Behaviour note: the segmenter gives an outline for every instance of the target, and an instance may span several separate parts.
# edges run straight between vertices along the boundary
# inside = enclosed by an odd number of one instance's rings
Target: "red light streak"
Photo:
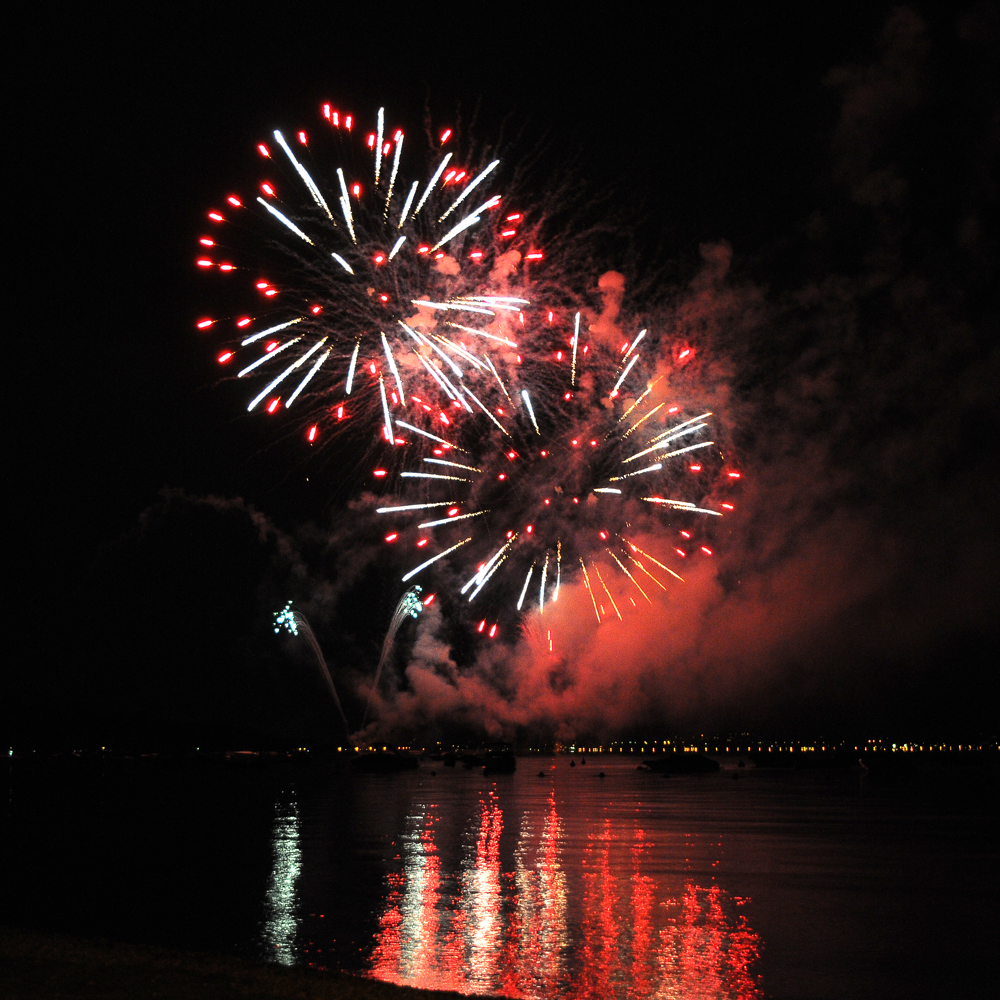
[[[257,147],[261,155],[268,158],[270,157],[270,153],[266,145],[260,142]]]
[[[349,115],[345,117],[344,124],[348,130],[352,129],[353,123],[353,117]]]
[[[668,414],[672,414],[677,413],[681,408],[677,405],[673,405],[667,409]]]
[[[327,103],[322,105],[322,114],[325,119],[330,119],[331,115],[331,105]]]
[[[551,502],[549,498],[545,498],[543,502],[546,506],[550,505]]]
[[[376,374],[377,368],[376,364],[372,361],[369,365],[369,369],[371,374]]]
[[[505,221],[511,222],[519,220],[521,217],[521,213],[516,213],[507,216]]]
[[[472,259],[477,260],[481,259],[484,255],[482,251],[473,251],[468,255]]]
[[[367,144],[370,149],[374,148],[376,137],[374,133],[370,133],[367,138]]]
[[[314,305],[310,308],[310,312],[314,315],[319,315],[322,311],[322,306],[318,305]]]
[[[398,537],[398,533],[391,533],[385,536],[385,541],[390,543],[395,541]]]
[[[238,320],[236,324],[238,328],[243,328],[247,326],[252,322],[251,318],[245,317]]]
[[[264,291],[265,297],[272,297],[277,294],[277,290],[273,288],[268,288]]]
[[[266,344],[265,348],[265,352],[269,353],[275,350],[278,345],[278,341],[271,341]]]
[[[269,282],[261,280],[261,281],[256,282],[255,287],[260,290],[263,290],[269,287]]]
[[[693,473],[696,473],[702,471],[702,466],[699,464],[693,464],[689,466],[689,470]]]
[[[709,556],[713,556],[713,551],[709,548],[705,546],[701,546],[701,550],[705,555]]]
[[[393,136],[393,141],[398,142],[403,138],[403,132],[401,129],[397,129]]]
[[[376,265],[381,265],[386,259],[383,253],[379,252],[374,255],[373,260]]]
[[[560,362],[563,358],[563,353],[561,350],[556,352],[556,359]]]
[[[734,506],[732,504],[726,503],[721,503],[720,506],[728,510],[734,510]]]
[[[507,531],[506,536],[507,540],[513,537],[513,531]]]
[[[234,356],[233,352],[226,351],[219,355],[217,359],[218,363],[224,364],[230,360]]]
[[[216,222],[221,222],[225,221],[223,216],[215,211],[208,213],[208,217],[212,220]]]
[[[428,597],[424,599],[423,604],[426,607],[430,605],[434,600],[436,595],[431,593]]]
[[[738,472],[729,472],[728,475],[729,478],[737,479],[741,478],[741,474]]]
[[[312,425],[309,429],[307,433],[307,441],[312,442],[317,438],[318,429],[317,425]]]
[[[299,142],[303,145],[307,145],[307,134],[303,131],[298,131],[298,138]]]
[[[388,155],[391,149],[391,144],[387,141],[383,146],[383,155]]]
[[[416,547],[423,547],[427,545],[429,540],[425,538],[426,539],[421,539],[416,542]]]
[[[455,169],[451,169],[444,175],[443,183],[449,183],[455,176],[457,172]]]
[[[451,129],[446,129],[441,135],[440,139],[440,143],[443,144],[450,138],[453,133]]]
[[[590,442],[590,446],[592,447],[596,447],[597,445],[597,441],[595,440],[591,440]]]
[[[443,259],[446,255],[445,251],[440,251],[434,255],[434,259],[438,260]]]
[[[578,497],[574,497],[572,501],[574,504],[578,504],[579,503],[579,499]]]
[[[439,417],[440,421],[447,426],[450,425],[450,420],[444,412],[440,412]]]
[[[526,254],[526,260],[538,260],[543,259],[543,253],[540,251],[533,251]]]
[[[215,245],[214,241],[206,237],[198,239],[201,245],[210,247]]]
[[[498,627],[495,623],[490,629],[488,634],[491,639],[495,637],[497,632]]]
[[[420,254],[424,254],[428,253],[430,249],[429,245],[423,244],[417,247],[417,252]]]
[[[446,512],[448,517],[453,517],[458,514],[459,510],[458,506],[450,509]]]
[[[196,325],[198,329],[206,329],[214,324],[214,320],[206,318],[198,321]]]
[[[548,452],[546,450],[542,450],[540,453],[541,457],[545,458],[546,457],[548,456]]]
[[[568,392],[564,394],[564,400],[569,402],[572,398],[572,393]]]
[[[528,525],[525,530],[530,535],[533,531],[533,525]]]
[[[467,174],[465,170],[460,170],[454,179],[456,183],[461,181]]]
[[[388,294],[383,293],[379,295],[379,300],[383,303],[384,303],[388,302],[389,298]]]
[[[686,348],[679,353],[678,357],[679,361],[685,359],[691,352],[691,350]]]
[[[338,406],[337,411],[337,416],[338,420],[343,419],[344,417],[344,406]]]
[[[500,233],[501,237],[508,238],[512,237],[516,234],[516,230],[512,229],[508,229],[510,230],[505,230]]]
[[[686,539],[690,539],[691,538],[691,534],[684,530],[680,530],[679,534]]]
[[[375,477],[384,477],[387,475],[387,471],[383,469],[377,469],[372,472]]]
[[[360,198],[361,194],[361,186],[359,183],[355,183],[351,189],[352,193],[356,198]]]
[[[607,532],[603,531],[599,531],[599,537],[603,540],[607,540],[608,536]]]
[[[506,479],[506,474],[502,473],[501,472],[498,476],[498,480],[502,481]]]
[[[573,447],[577,447],[579,442],[577,442],[579,441],[575,439],[571,441],[571,443]]]
[[[197,266],[205,268],[213,266],[213,262],[209,259],[205,258],[201,258],[196,261]]]
[[[242,204],[239,199],[235,196],[232,195],[227,198],[228,203],[235,207],[242,207]]]
[[[330,117],[332,125],[339,127],[340,122],[339,117],[339,112],[333,110]]]
[[[675,551],[679,557],[686,558],[686,552],[680,548],[676,548]]]
[[[222,263],[219,265],[219,269],[224,272],[228,272],[236,269],[231,263]]]
[[[267,407],[267,412],[273,414],[278,408],[280,404],[280,398],[275,398],[270,401]]]
[[[273,187],[270,183],[266,182],[262,182],[261,187],[262,191],[269,197],[275,197],[275,191]]]
[[[485,624],[485,620],[484,620],[479,623],[479,624],[477,628],[477,632],[482,633],[484,630]]]

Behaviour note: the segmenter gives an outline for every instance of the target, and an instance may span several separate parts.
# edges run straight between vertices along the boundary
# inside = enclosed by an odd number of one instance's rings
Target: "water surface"
[[[409,985],[521,997],[961,997],[991,984],[996,915],[995,783],[985,773],[921,774],[895,783],[844,772],[738,770],[733,758],[719,774],[667,778],[635,769],[635,760],[592,757],[578,768],[561,758],[522,758],[515,775],[493,776],[426,763],[418,771],[384,776],[342,776],[314,768],[154,763],[92,768],[88,776],[40,769],[14,776],[8,806],[4,920],[235,953],[282,963],[341,969]]]

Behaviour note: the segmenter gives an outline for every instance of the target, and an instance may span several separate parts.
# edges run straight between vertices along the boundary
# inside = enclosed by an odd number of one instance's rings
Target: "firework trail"
[[[599,281],[600,313],[583,292],[570,293],[567,243],[543,250],[544,206],[521,210],[500,187],[508,172],[491,154],[468,166],[450,131],[442,132],[425,175],[412,180],[405,175],[402,131],[388,126],[382,108],[368,140],[354,141],[355,120],[324,104],[320,133],[297,132],[290,143],[279,131],[256,148],[268,173],[254,199],[232,195],[208,216],[217,229],[203,238],[198,267],[243,280],[258,305],[244,313],[201,319],[199,329],[236,332],[217,360],[253,383],[247,408],[279,417],[287,409],[312,445],[349,426],[378,449],[370,475],[386,497],[375,513],[384,522],[388,562],[401,564],[400,580],[462,577],[441,596],[444,611],[488,639],[517,637],[525,615],[546,615],[568,584],[581,583],[599,624],[622,622],[682,584],[687,563],[712,556],[719,524],[732,509],[740,473],[726,457],[727,437],[699,391],[697,350],[650,321],[641,326],[619,318],[624,282],[611,271]],[[248,266],[228,258],[231,251],[257,241]],[[389,653],[397,624],[395,615],[377,671]],[[559,645],[546,626],[548,649]]]
[[[366,725],[371,706],[371,700],[378,688],[382,670],[392,653],[397,632],[407,617],[417,618],[421,611],[433,601],[434,594],[422,600],[420,596],[423,589],[419,586],[414,586],[408,590],[398,602],[385,637],[362,722],[362,726]]]
[[[319,644],[311,627],[303,614],[292,609],[292,604],[290,600],[281,611],[275,614],[274,633],[278,634],[283,628],[295,636],[302,636],[313,653],[322,676],[332,697],[338,713],[345,728],[345,732],[349,733],[349,727],[331,675]]]

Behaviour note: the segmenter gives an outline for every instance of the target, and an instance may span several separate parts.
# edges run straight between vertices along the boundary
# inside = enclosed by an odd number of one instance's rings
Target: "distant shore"
[[[458,1000],[463,994],[405,987],[337,972],[260,964],[226,956],[192,952],[0,927],[0,993],[9,1000],[47,1000],[54,998],[92,998],[96,1000],[131,1000],[136,997],[176,1000],[236,1000],[366,1000]]]

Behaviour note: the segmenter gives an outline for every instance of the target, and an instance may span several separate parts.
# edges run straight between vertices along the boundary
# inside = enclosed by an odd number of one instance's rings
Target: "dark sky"
[[[762,514],[746,524],[743,572],[779,578],[807,537],[851,536],[844,566],[828,570],[844,599],[817,624],[763,651],[753,692],[738,686],[727,699],[690,699],[714,668],[686,684],[680,721],[777,724],[986,726],[997,698],[988,649],[996,637],[996,275],[995,212],[997,8],[990,4],[896,7],[871,4],[752,9],[742,5],[624,5],[556,20],[545,5],[433,5],[419,10],[326,5],[307,12],[210,14],[131,8],[46,19],[21,30],[10,159],[19,178],[7,200],[23,223],[17,298],[27,305],[8,339],[26,338],[29,364],[7,357],[20,389],[15,451],[28,458],[13,487],[28,503],[8,525],[32,640],[10,669],[7,719],[21,734],[110,731],[127,718],[137,731],[249,729],[295,736],[299,719],[321,727],[325,710],[303,667],[289,681],[260,637],[260,609],[302,570],[302,524],[335,525],[328,493],[302,485],[296,449],[240,415],[233,396],[212,386],[211,351],[191,325],[212,295],[191,265],[203,210],[248,170],[253,144],[270,129],[311,123],[322,99],[369,115],[380,103],[417,122],[426,104],[441,125],[477,114],[476,130],[490,135],[506,124],[549,143],[543,161],[558,171],[563,150],[579,176],[633,220],[635,252],[685,296],[713,260],[698,248],[725,245],[731,262],[710,290],[712,316],[756,310],[757,324],[734,356],[739,402],[758,429],[744,443],[764,482],[789,484],[782,457],[809,479],[758,508],[786,510],[780,543]],[[885,547],[886,580],[856,591],[835,581],[864,575],[857,538],[867,534]],[[842,549],[812,545],[817,580]],[[802,583],[802,603],[818,604],[823,583]],[[339,649],[334,613],[320,639]],[[378,629],[349,648],[363,660]]]

